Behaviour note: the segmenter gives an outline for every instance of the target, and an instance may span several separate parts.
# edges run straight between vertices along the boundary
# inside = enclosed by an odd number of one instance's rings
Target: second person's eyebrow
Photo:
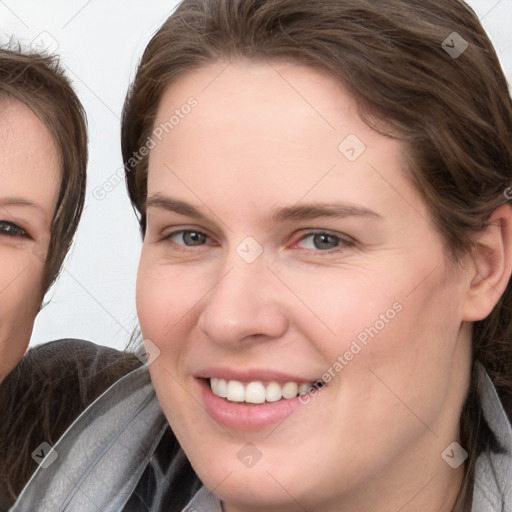
[[[201,219],[205,219],[206,217],[194,207],[188,203],[183,201],[159,194],[155,194],[147,199],[145,204],[146,208],[152,207],[159,208],[174,212],[183,215]]]
[[[290,220],[305,220],[323,217],[343,218],[353,216],[373,217],[382,219],[381,215],[367,208],[341,203],[324,204],[322,203],[314,203],[310,204],[296,205],[289,207],[280,208],[276,210],[273,216],[274,223],[278,223]]]

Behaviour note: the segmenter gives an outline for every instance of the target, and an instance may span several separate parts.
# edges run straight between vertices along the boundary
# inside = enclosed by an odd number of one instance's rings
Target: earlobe
[[[464,307],[464,321],[480,321],[488,316],[504,292],[509,282],[512,272],[512,208],[507,204],[496,209],[489,219],[482,231],[477,235],[472,255],[473,267]]]

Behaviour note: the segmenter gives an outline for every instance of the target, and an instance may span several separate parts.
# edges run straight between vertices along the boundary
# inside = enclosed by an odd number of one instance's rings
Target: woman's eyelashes
[[[29,237],[28,233],[23,228],[12,222],[3,220],[0,220],[0,235],[5,235],[13,237]]]

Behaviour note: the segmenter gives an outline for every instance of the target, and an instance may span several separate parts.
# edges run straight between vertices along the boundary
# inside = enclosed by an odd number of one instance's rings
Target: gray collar
[[[502,453],[496,453],[489,450],[481,454],[476,461],[472,512],[499,512],[512,511],[512,430],[511,425],[499,399],[494,385],[481,364],[477,363],[478,381],[478,392],[483,411],[484,418],[503,450]]]
[[[190,502],[181,512],[189,512],[193,511],[198,512],[222,512],[222,507],[219,498],[214,495],[211,491],[204,486],[202,486]]]

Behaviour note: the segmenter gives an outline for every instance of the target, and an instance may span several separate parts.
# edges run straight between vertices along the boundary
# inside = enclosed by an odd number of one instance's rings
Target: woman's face
[[[464,465],[454,470],[442,457],[443,450],[458,439],[458,422],[469,378],[470,356],[470,326],[465,321],[464,297],[468,272],[464,266],[455,271],[446,258],[445,246],[419,193],[407,179],[404,146],[371,130],[360,118],[353,98],[332,78],[311,69],[293,65],[236,63],[220,64],[186,74],[169,87],[158,110],[149,162],[146,234],[138,274],[137,304],[143,334],[152,360],[150,372],[163,410],[201,480],[224,500],[225,510],[448,510],[458,490]],[[464,457],[457,447],[453,455],[460,464]],[[305,387],[310,392],[297,397]]]
[[[36,315],[42,299],[42,282],[45,254],[50,235],[50,228],[56,205],[59,185],[59,162],[53,138],[45,126],[30,109],[20,102],[9,98],[0,98],[0,319],[0,381],[12,370],[22,357],[28,345]]]

